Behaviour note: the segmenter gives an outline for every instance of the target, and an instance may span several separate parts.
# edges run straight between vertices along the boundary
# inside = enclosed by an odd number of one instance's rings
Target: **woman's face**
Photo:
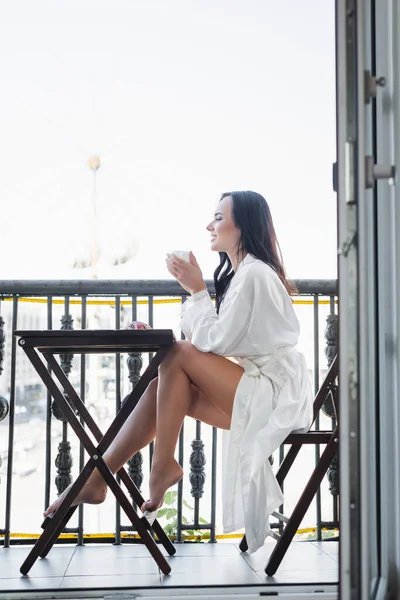
[[[236,226],[233,220],[232,213],[232,196],[226,196],[218,204],[215,211],[214,218],[207,227],[207,229],[211,235],[211,250],[218,252],[225,252],[230,255],[237,253],[238,244],[240,237],[240,231]]]

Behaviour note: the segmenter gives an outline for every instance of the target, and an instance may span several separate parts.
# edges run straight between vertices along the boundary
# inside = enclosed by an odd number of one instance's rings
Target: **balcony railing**
[[[64,490],[85,463],[84,452],[21,350],[12,334],[15,329],[97,329],[124,328],[132,320],[146,321],[153,327],[174,329],[177,337],[181,337],[179,326],[180,305],[187,298],[177,282],[156,280],[138,281],[119,280],[67,281],[0,281],[0,534],[6,547],[14,543],[33,543],[40,530],[40,514],[54,496]],[[219,535],[220,489],[220,436],[216,429],[188,419],[182,428],[177,449],[177,456],[185,471],[185,478],[167,496],[161,522],[177,541],[206,538],[214,542]],[[61,365],[100,425],[105,429],[136,381],[148,357],[131,352],[126,359],[120,356],[60,356]],[[315,391],[336,351],[337,285],[336,280],[296,280],[299,296],[293,299],[302,328],[300,348],[306,355]],[[136,539],[131,526],[124,523],[118,506],[113,505],[104,517],[79,507],[77,521],[65,530],[60,542],[76,539],[78,544],[96,541],[111,541],[115,543]],[[338,530],[337,464],[333,465],[306,518],[306,527],[302,534],[321,540],[325,530]],[[285,482],[285,501],[289,510],[321,451],[305,447],[295,474]],[[152,444],[149,449],[135,455],[128,464],[128,472],[145,495],[152,454]],[[333,417],[327,405],[324,413],[314,426],[328,429],[333,423]],[[281,447],[274,458],[276,466],[283,460],[285,448]],[[213,282],[207,281],[210,294],[214,293]]]

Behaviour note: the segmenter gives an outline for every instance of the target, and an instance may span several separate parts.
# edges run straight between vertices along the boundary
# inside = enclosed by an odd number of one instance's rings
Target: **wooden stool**
[[[147,519],[139,516],[106,464],[102,456],[109,447],[153,378],[157,376],[159,366],[175,340],[172,330],[96,330],[52,331],[15,331],[14,334],[19,337],[19,345],[25,352],[28,358],[87,452],[90,458],[53,516],[46,518],[42,526],[44,530],[21,567],[21,574],[27,574],[38,557],[44,558],[48,553],[73,514],[77,507],[71,505],[92,472],[97,467],[136,531],[163,573],[167,574],[172,570],[151,534],[151,528],[170,556],[175,554],[175,548],[158,522],[154,520],[151,525]],[[156,352],[147,368],[119,411],[106,433],[103,435],[83,402],[61,368],[54,355],[58,354],[129,353],[134,352]],[[137,505],[141,506],[144,499],[124,468],[120,468],[118,474]],[[95,438],[97,445],[95,445],[80,422],[79,417],[83,421]],[[51,370],[50,374],[40,355],[42,355]],[[65,394],[57,386],[57,380]]]

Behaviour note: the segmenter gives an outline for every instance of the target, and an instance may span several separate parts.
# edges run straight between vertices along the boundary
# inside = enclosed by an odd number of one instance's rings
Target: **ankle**
[[[96,489],[104,487],[107,487],[107,484],[106,484],[104,479],[101,474],[96,468],[89,477],[85,484],[85,488],[88,489]]]
[[[174,457],[170,458],[164,458],[166,457],[159,458],[155,456],[153,456],[153,458],[151,468],[153,470],[162,470],[168,467],[174,466],[178,465],[178,463]]]

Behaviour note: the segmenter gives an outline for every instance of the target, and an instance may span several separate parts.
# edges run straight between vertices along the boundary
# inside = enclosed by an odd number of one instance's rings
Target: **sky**
[[[0,99],[0,192],[1,236],[0,279],[55,279],[92,277],[92,270],[72,268],[76,261],[89,258],[93,227],[92,208],[96,202],[96,235],[101,256],[97,274],[99,278],[166,279],[165,253],[175,249],[191,249],[196,255],[206,278],[211,278],[219,257],[210,251],[207,227],[222,192],[250,188],[264,195],[269,202],[289,277],[299,278],[336,278],[336,200],[332,188],[332,164],[335,160],[334,0],[167,0],[34,0],[0,1],[0,73],[2,84]],[[101,165],[95,177],[87,162],[92,155],[100,156]],[[113,266],[113,260],[126,254],[133,256],[126,264]]]

